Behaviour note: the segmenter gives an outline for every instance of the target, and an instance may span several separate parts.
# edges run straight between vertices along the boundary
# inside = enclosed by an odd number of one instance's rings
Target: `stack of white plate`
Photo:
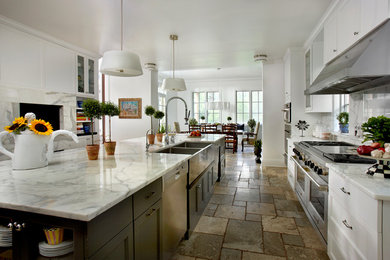
[[[11,230],[8,228],[0,225],[0,247],[11,247],[12,245],[12,230]]]
[[[59,244],[55,245],[50,245],[44,241],[43,241],[39,243],[39,251],[42,256],[49,257],[55,257],[68,254],[72,252],[73,252],[73,241],[65,241]]]

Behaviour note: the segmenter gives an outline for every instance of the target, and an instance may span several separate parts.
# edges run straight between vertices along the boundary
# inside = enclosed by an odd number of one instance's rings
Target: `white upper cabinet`
[[[327,63],[353,45],[361,38],[380,24],[389,18],[389,0],[345,0],[340,2],[339,6],[329,15],[324,24],[324,63]]]
[[[42,75],[42,55],[43,43],[39,40],[25,33],[17,31],[7,27],[0,25],[0,84],[11,87],[39,89],[43,88]]]
[[[337,38],[337,14],[333,14],[325,21],[324,26],[324,63],[328,63],[331,60],[338,55]]]
[[[58,45],[48,43],[45,44],[44,53],[45,75],[45,81],[46,91],[50,91],[68,93],[75,93],[75,76],[76,72],[75,65],[75,54],[69,50],[65,48]]]
[[[345,50],[360,38],[362,34],[360,27],[360,0],[348,0],[343,3],[338,11],[337,25],[337,48],[341,51]]]

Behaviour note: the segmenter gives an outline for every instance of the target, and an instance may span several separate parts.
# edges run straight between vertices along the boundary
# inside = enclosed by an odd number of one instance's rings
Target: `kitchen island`
[[[14,259],[27,259],[36,258],[38,249],[38,243],[43,240],[42,227],[58,226],[65,227],[66,237],[73,238],[74,244],[74,259],[95,259],[103,258],[105,253],[112,251],[120,253],[119,258],[133,259],[133,233],[136,240],[139,234],[142,239],[146,239],[139,230],[144,227],[149,229],[154,226],[158,229],[161,224],[161,207],[162,177],[166,174],[179,169],[185,169],[187,163],[191,156],[187,154],[176,154],[152,153],[166,147],[164,144],[150,146],[150,152],[146,152],[144,137],[118,142],[116,156],[106,156],[102,146],[98,161],[88,161],[85,149],[77,149],[56,153],[47,167],[38,169],[22,171],[11,171],[11,161],[0,162],[0,225],[13,224],[13,251]],[[184,135],[177,135],[175,144],[169,146],[185,142],[202,142],[220,144],[224,139],[224,135],[207,135],[200,138],[188,138]],[[160,232],[155,232],[154,242],[159,243]],[[154,220],[150,222],[145,220],[145,216],[152,216]]]

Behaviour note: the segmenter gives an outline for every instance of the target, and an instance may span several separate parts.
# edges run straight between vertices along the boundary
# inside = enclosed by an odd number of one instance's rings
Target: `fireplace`
[[[53,125],[53,130],[59,130],[61,125],[60,115],[62,106],[56,105],[32,104],[34,103],[20,103],[20,116],[24,116],[26,113],[31,112],[35,114],[37,119],[41,119],[51,123],[52,127]]]

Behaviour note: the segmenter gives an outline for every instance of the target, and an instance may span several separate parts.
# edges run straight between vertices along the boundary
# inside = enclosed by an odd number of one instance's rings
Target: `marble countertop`
[[[145,138],[136,138],[118,142],[115,156],[107,156],[101,144],[99,159],[95,161],[88,160],[85,148],[75,149],[55,153],[52,159],[47,167],[31,170],[18,171],[12,170],[10,160],[0,162],[0,207],[84,221],[89,221],[103,212],[159,178],[191,157],[190,155],[177,154],[147,153],[145,149]],[[205,135],[201,138],[188,138],[184,135],[177,135],[175,144],[185,141],[213,143],[221,139],[225,135]],[[155,151],[167,146],[160,144],[150,146],[150,151]]]
[[[349,164],[331,163],[327,163],[326,166],[329,167],[330,171],[334,171],[342,175],[349,181],[373,198],[377,200],[390,200],[390,179],[385,179],[383,174],[375,174],[372,176],[366,174],[366,170],[373,165],[367,164]]]

